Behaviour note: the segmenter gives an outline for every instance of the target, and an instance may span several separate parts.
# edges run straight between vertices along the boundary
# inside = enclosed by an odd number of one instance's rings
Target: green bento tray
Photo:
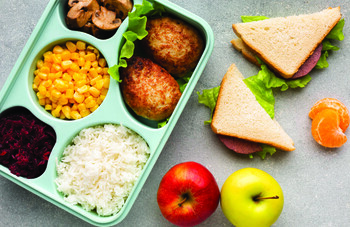
[[[23,107],[27,109],[41,121],[51,126],[56,132],[56,142],[49,158],[46,170],[42,175],[34,179],[29,179],[22,177],[18,177],[11,173],[8,168],[0,165],[0,174],[6,178],[74,215],[96,226],[107,226],[114,225],[122,221],[130,210],[169,137],[209,59],[214,45],[214,36],[211,28],[206,21],[182,8],[166,0],[157,0],[149,2],[156,2],[164,6],[166,12],[190,23],[200,31],[205,41],[205,48],[188,84],[167,124],[161,128],[154,127],[154,122],[145,121],[139,118],[129,110],[124,101],[117,81],[111,78],[109,90],[105,99],[98,109],[86,117],[76,120],[62,120],[54,117],[40,106],[35,93],[32,88],[34,70],[37,62],[45,51],[51,50],[56,44],[60,44],[70,40],[74,41],[81,40],[96,47],[103,55],[110,67],[118,63],[118,54],[124,41],[122,35],[128,27],[128,17],[124,20],[121,26],[111,38],[105,39],[99,39],[85,33],[68,29],[65,22],[67,0],[51,0],[45,10],[11,72],[0,93],[0,114],[13,107]],[[144,168],[140,177],[135,184],[122,209],[117,214],[105,217],[97,215],[94,211],[88,212],[78,205],[72,205],[64,200],[63,195],[57,191],[55,180],[57,176],[56,171],[56,163],[60,158],[65,148],[82,129],[107,123],[120,124],[131,129],[143,137],[150,147],[150,156]],[[142,4],[142,0],[134,0],[134,5]]]

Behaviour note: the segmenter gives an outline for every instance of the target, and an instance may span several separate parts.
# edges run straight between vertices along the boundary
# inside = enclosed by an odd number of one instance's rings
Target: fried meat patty
[[[198,62],[202,54],[204,47],[203,40],[198,31],[193,27],[184,21],[170,17],[159,17],[159,18],[148,19],[146,27],[148,34],[142,41],[144,47],[146,52],[151,58],[155,62],[166,69],[171,75],[181,77],[194,68]]]
[[[156,121],[164,119],[170,116],[175,108],[181,96],[181,94],[178,83],[176,81],[165,69],[151,61],[150,59],[138,57],[133,57],[127,61],[127,68],[120,68],[120,73],[122,81],[121,84],[122,93],[125,101],[130,108],[138,115],[151,120],[156,120]]]

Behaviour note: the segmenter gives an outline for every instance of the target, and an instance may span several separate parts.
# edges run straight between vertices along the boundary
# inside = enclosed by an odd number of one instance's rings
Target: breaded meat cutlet
[[[138,57],[133,57],[127,61],[127,68],[120,68],[120,73],[122,81],[121,84],[122,93],[125,101],[130,108],[138,115],[148,119],[157,121],[162,120],[170,116],[175,108],[181,96],[181,94],[178,83],[176,81],[165,69],[151,61],[150,59]]]
[[[146,52],[154,62],[165,68],[171,75],[179,77],[184,76],[189,71],[195,68],[204,50],[204,42],[198,31],[193,27],[187,23],[181,20],[169,17],[159,17],[159,18],[148,19],[146,27],[148,34],[142,41],[143,46]]]

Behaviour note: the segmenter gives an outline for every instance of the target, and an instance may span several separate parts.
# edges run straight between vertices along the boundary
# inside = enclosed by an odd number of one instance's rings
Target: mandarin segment
[[[345,132],[349,125],[350,120],[349,113],[349,112],[346,106],[341,102],[337,99],[333,98],[325,98],[316,102],[309,112],[309,117],[313,120],[320,111],[327,109],[331,109],[335,110],[338,114],[340,119],[340,123],[339,125],[341,129]]]
[[[338,112],[332,109],[324,109],[317,114],[312,121],[312,125],[311,129],[312,135],[316,142],[325,147],[331,148],[335,148],[340,147],[347,141],[347,138],[343,131],[339,126],[340,122],[340,118]]]

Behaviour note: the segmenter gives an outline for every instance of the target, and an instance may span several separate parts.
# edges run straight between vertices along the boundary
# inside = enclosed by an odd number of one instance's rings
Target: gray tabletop
[[[240,15],[264,15],[272,17],[316,12],[331,6],[341,6],[343,17],[348,21],[350,2],[339,0],[335,1],[321,0],[317,1],[293,0],[219,0],[214,2],[209,0],[171,0],[176,4],[200,16],[210,24],[215,34],[215,43],[212,55],[188,103],[145,184],[131,210],[120,226],[172,226],[161,215],[156,199],[156,194],[160,180],[169,168],[178,163],[186,161],[196,161],[206,166],[214,175],[220,188],[229,175],[240,168],[255,167],[270,173],[282,186],[285,197],[284,210],[274,226],[348,226],[350,222],[350,173],[350,141],[338,149],[326,149],[315,143],[311,135],[311,122],[308,116],[308,111],[317,100],[327,97],[337,98],[350,108],[349,81],[350,61],[348,23],[344,27],[345,40],[338,43],[341,49],[337,52],[331,54],[328,61],[330,66],[326,69],[311,72],[312,80],[306,88],[282,92],[276,91],[276,118],[288,134],[294,139],[296,150],[292,152],[279,152],[265,160],[258,158],[251,159],[237,155],[225,148],[208,126],[203,125],[203,121],[208,119],[209,115],[208,109],[198,104],[196,91],[218,86],[229,65],[235,63],[245,77],[258,73],[258,68],[245,60],[231,47],[230,40],[235,36],[230,25],[240,21]],[[90,225],[54,205],[0,176],[0,226],[88,226]],[[0,88],[2,87],[46,6],[49,0],[0,0]],[[231,226],[219,206],[215,213],[200,226]]]

